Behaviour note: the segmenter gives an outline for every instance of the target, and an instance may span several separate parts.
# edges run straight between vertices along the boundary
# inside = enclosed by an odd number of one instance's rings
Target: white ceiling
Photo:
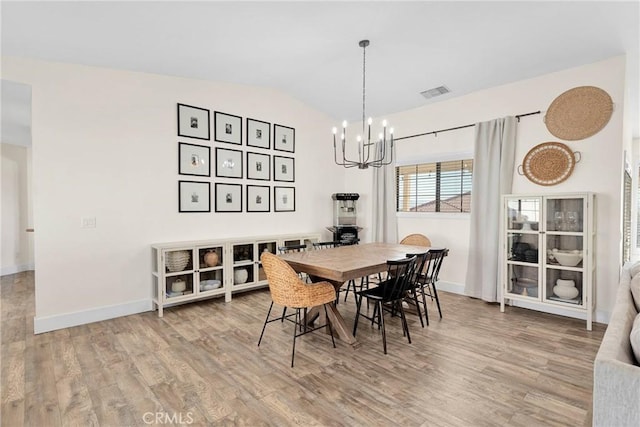
[[[634,66],[633,103],[636,121],[640,114],[638,107],[639,1],[487,2],[483,1],[341,2],[219,2],[215,1],[185,2],[14,2],[2,1],[2,54],[194,78],[272,87],[284,91],[336,119],[359,120],[362,114],[362,50],[357,43],[364,38],[372,40],[367,52],[367,115],[381,116],[491,87],[589,63],[628,53]],[[431,100],[424,99],[419,92],[445,84],[453,92]],[[640,135],[637,122],[634,131],[636,137]]]

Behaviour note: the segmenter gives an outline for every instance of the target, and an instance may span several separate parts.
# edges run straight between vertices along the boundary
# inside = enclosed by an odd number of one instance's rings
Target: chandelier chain
[[[365,123],[366,113],[365,115],[366,97],[366,46],[367,45],[363,46],[363,84],[362,88],[363,94],[362,99],[363,97],[362,104],[362,118],[363,136],[364,138]]]

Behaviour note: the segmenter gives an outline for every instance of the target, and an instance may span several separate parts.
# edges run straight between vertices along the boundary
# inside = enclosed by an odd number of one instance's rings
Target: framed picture
[[[291,212],[295,211],[295,187],[279,187],[275,186],[274,189],[274,212]]]
[[[246,199],[247,212],[270,212],[270,186],[263,186],[247,185],[247,201]]]
[[[210,162],[210,148],[203,146],[185,143],[179,143],[179,174],[186,175],[203,176],[210,177],[211,173]]]
[[[295,129],[290,127],[274,124],[274,149],[276,150],[290,152],[292,153],[295,152]]]
[[[215,203],[215,212],[242,212],[242,184],[233,184],[215,183],[215,190],[216,194]]]
[[[216,177],[239,178],[243,178],[243,152],[239,150],[233,150],[221,148],[216,148]]]
[[[270,131],[270,123],[262,121],[247,118],[246,121],[247,136],[246,145],[248,146],[262,148],[266,149],[270,149],[270,140],[271,136]]]
[[[293,182],[295,181],[294,158],[285,157],[279,156],[274,156],[274,181],[278,181]]]
[[[206,140],[210,140],[210,111],[206,109],[178,103],[177,105],[178,125],[178,136],[194,138]]]
[[[270,155],[250,152],[247,152],[247,179],[266,180],[270,180]]]
[[[179,212],[211,212],[210,197],[210,182],[183,181],[179,181]]]
[[[215,141],[228,143],[242,145],[242,118],[238,116],[217,112],[214,113],[214,135]]]

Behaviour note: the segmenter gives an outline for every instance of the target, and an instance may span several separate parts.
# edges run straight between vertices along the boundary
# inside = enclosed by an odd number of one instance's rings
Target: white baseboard
[[[35,270],[35,268],[34,263],[30,263],[21,265],[13,266],[9,266],[0,268],[0,276],[4,276],[19,273],[21,272]]]
[[[464,284],[443,281],[438,279],[437,284],[437,290],[440,290],[457,294],[461,295],[465,295],[464,292]]]
[[[514,300],[513,302],[513,306],[540,311],[558,315],[580,319],[586,321],[586,313],[582,313],[549,306],[542,306],[531,303],[528,303],[524,301]],[[445,291],[461,295],[465,295],[464,288],[464,284],[456,283],[452,282],[438,281],[437,284],[439,290]],[[596,310],[594,314],[594,322],[605,324],[608,324],[610,317],[610,313]]]
[[[34,334],[42,333],[65,328],[106,320],[118,317],[130,315],[153,310],[153,304],[151,299],[144,299],[123,304],[101,307],[93,309],[76,312],[44,317],[34,317]]]

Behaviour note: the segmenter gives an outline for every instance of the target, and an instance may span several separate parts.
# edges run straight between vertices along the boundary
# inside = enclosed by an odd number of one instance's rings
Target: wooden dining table
[[[278,255],[284,260],[297,272],[306,273],[313,282],[326,281],[330,283],[338,290],[345,282],[385,271],[387,267],[387,260],[395,260],[405,258],[407,254],[425,253],[430,247],[384,243],[366,243],[355,245],[343,246],[334,248],[295,252]],[[332,305],[327,312],[331,324],[338,337],[355,348],[360,345],[352,333],[336,306]],[[319,308],[315,308],[307,314],[311,319],[316,314],[320,315],[325,314]]]

